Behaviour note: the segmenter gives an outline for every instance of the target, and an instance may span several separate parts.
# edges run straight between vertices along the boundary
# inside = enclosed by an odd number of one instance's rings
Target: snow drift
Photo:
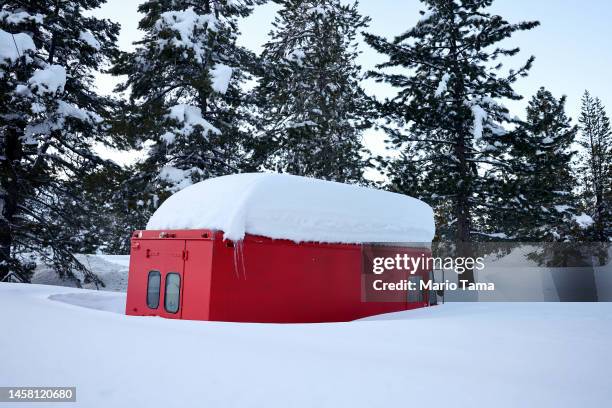
[[[350,323],[285,325],[182,321],[119,314],[125,306],[125,295],[51,286],[0,283],[0,327],[7,328],[0,336],[0,385],[77,386],[77,403],[65,404],[17,404],[13,406],[88,408],[235,407],[355,408],[415,406],[461,407],[547,407],[608,407],[611,399],[612,355],[608,352],[612,339],[612,303],[458,303],[380,316]]]
[[[247,233],[277,239],[288,239],[297,242],[361,243],[366,242],[399,242],[430,243],[435,233],[433,211],[428,205],[414,198],[399,194],[357,186],[284,174],[262,173],[247,173],[214,178],[189,186],[168,198],[153,215],[146,226],[150,230],[173,229],[208,229],[224,231],[225,239],[240,240]]]

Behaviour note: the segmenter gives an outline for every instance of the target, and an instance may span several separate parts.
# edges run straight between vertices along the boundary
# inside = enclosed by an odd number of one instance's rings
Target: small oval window
[[[180,301],[180,275],[177,273],[168,273],[166,277],[165,287],[164,306],[167,312],[172,313],[177,313],[179,309]]]
[[[147,306],[152,309],[157,309],[159,305],[160,286],[161,280],[161,275],[159,271],[150,271],[148,276],[147,295]]]

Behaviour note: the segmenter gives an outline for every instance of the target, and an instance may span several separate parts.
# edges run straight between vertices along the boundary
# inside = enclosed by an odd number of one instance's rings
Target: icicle
[[[239,257],[240,263],[242,267],[242,273],[245,280],[246,280],[246,268],[244,256],[244,242],[245,241],[241,240],[237,242],[236,251]]]
[[[234,242],[233,243],[233,253],[234,271],[237,277],[240,278],[241,274],[246,281],[246,272],[244,256],[244,240],[239,240]]]

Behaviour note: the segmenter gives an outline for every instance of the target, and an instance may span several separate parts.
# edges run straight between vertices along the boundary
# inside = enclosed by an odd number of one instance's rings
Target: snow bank
[[[53,294],[48,297],[51,300],[65,303],[85,308],[115,313],[124,315],[126,307],[126,293],[93,291],[83,290],[79,293],[63,293]]]
[[[100,289],[105,291],[124,292],[127,290],[129,263],[129,255],[75,254],[76,258],[84,265],[92,270],[104,282],[106,286]],[[41,262],[37,262],[37,266],[32,277],[32,283],[39,284],[71,287],[75,287],[75,281],[61,279],[57,273],[50,267]],[[95,284],[91,283],[87,283],[82,286],[87,289],[95,289]]]
[[[190,186],[173,195],[160,206],[150,219],[147,228],[151,230],[170,229],[197,229],[202,228],[224,231],[226,239],[239,240],[247,233],[278,239],[286,239],[297,241],[348,243],[373,242],[405,242],[426,243],[432,241],[435,230],[432,209],[420,200],[399,194],[351,185],[283,174],[263,173],[248,173],[214,178]]]
[[[183,321],[109,313],[124,305],[122,295],[50,286],[0,283],[0,327],[7,328],[0,336],[0,384],[77,386],[77,402],[50,406],[99,408],[170,407],[285,407],[306,408],[430,406],[451,407],[555,407],[606,407],[612,399],[612,355],[608,352],[612,341],[612,303],[456,303],[375,317],[348,323],[326,324],[251,324]]]

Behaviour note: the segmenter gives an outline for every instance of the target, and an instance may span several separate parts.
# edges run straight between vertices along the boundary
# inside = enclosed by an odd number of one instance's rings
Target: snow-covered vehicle
[[[375,250],[384,253],[406,253],[416,257],[429,253],[428,247],[435,233],[432,208],[420,201],[404,195],[351,185],[281,174],[255,173],[219,177],[195,184],[176,193],[163,203],[150,219],[146,230],[133,232],[132,239],[126,313],[132,315],[153,315],[171,318],[248,322],[314,322],[347,321],[371,315],[427,306],[427,296],[410,299],[407,290],[399,290],[379,301],[365,301],[364,283],[369,277],[362,272],[364,261]],[[430,272],[422,268],[415,272],[419,277]]]

